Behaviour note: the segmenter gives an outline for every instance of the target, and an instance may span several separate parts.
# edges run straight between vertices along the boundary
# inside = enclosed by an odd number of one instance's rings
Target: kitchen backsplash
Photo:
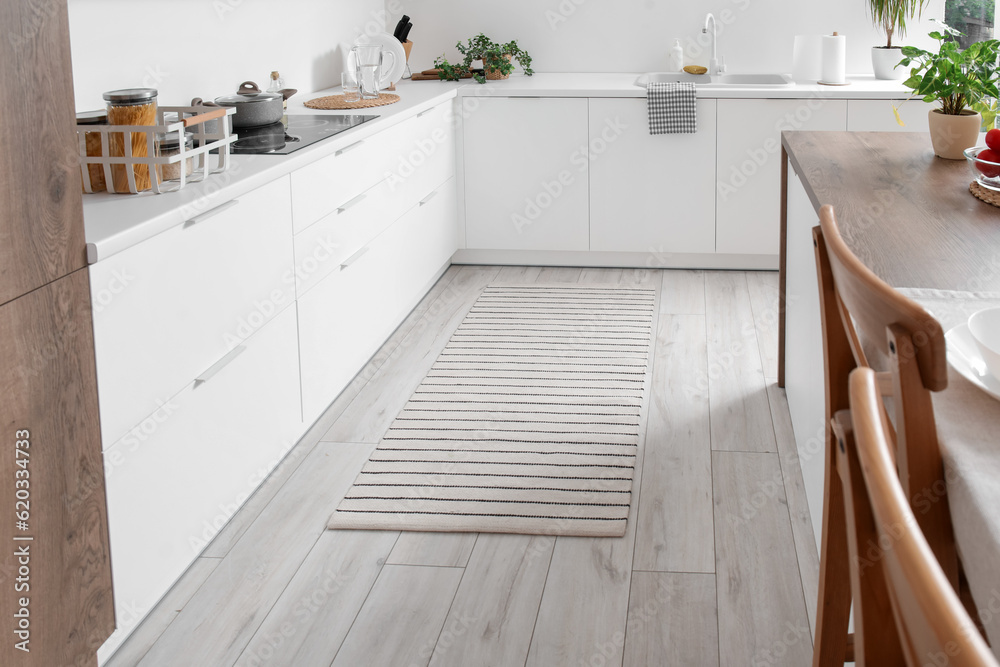
[[[183,105],[196,95],[208,99],[234,92],[241,81],[253,80],[265,88],[270,71],[277,69],[288,86],[307,92],[338,85],[342,65],[339,44],[351,42],[361,32],[385,29],[384,0],[169,0],[68,0],[76,104],[77,110],[101,108],[104,104],[100,94],[108,89],[147,86],[160,89],[160,105]]]
[[[411,65],[429,68],[434,58],[444,52],[456,57],[455,42],[483,31],[500,42],[514,39],[533,56],[533,68],[540,72],[640,72],[666,69],[673,40],[680,37],[689,63],[707,64],[708,52],[698,40],[707,12],[713,12],[719,20],[719,47],[731,72],[791,72],[794,34],[829,34],[836,30],[847,37],[847,72],[871,74],[870,48],[885,41],[872,26],[865,0],[704,0],[686,1],[640,0],[408,0],[384,0],[391,24],[404,12],[413,18]],[[928,46],[929,17],[943,18],[944,0],[931,0],[920,22],[913,22],[904,43]]]

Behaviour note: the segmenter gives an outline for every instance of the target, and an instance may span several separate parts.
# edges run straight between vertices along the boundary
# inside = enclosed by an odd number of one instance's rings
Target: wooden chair
[[[825,480],[819,592],[813,667],[829,667],[853,660],[864,665],[866,653],[877,651],[878,631],[865,633],[865,623],[889,609],[867,613],[868,605],[881,594],[870,589],[865,577],[868,569],[851,568],[851,545],[864,546],[838,474],[837,453],[831,424],[835,414],[849,408],[848,389],[850,372],[857,367],[870,367],[861,339],[887,358],[888,370],[875,374],[883,394],[891,395],[895,426],[889,423],[899,481],[916,512],[917,521],[951,584],[958,587],[958,566],[930,393],[944,389],[948,383],[944,333],[939,323],[919,305],[891,288],[860,262],[841,237],[833,209],[827,205],[820,210],[820,224],[813,231],[819,286],[824,345],[827,432],[825,455]],[[855,634],[848,635],[853,588],[855,599]],[[871,662],[874,666],[891,663]]]
[[[861,605],[865,618],[855,624],[866,632],[877,630],[875,641],[864,640],[867,664],[881,667],[939,665],[954,667],[1000,667],[945,574],[922,532],[898,477],[891,424],[887,420],[876,373],[868,368],[858,368],[849,375],[850,410],[837,413],[832,427],[837,441],[837,458],[849,515],[853,516],[856,533],[850,537],[852,554],[862,554],[852,565],[852,570],[865,570],[865,598]],[[871,545],[865,553],[857,551],[864,545]]]

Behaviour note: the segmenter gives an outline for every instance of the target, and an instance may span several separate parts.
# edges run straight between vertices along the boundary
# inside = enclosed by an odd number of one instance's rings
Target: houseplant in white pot
[[[906,78],[906,69],[897,66],[902,58],[901,47],[892,45],[894,36],[902,39],[905,33],[907,20],[919,15],[929,0],[869,0],[869,5],[874,23],[886,34],[887,42],[885,46],[873,46],[871,53],[874,74],[877,79],[898,80]]]
[[[964,159],[963,149],[976,145],[983,117],[973,109],[987,98],[1000,97],[997,85],[999,77],[997,62],[1000,42],[992,39],[973,43],[961,52],[958,41],[948,38],[959,33],[955,30],[941,23],[943,32],[933,31],[928,34],[940,43],[937,53],[914,47],[903,47],[903,59],[900,66],[909,68],[910,75],[903,85],[913,90],[913,97],[920,97],[926,102],[940,102],[941,106],[929,112],[931,139],[936,155],[948,159]]]

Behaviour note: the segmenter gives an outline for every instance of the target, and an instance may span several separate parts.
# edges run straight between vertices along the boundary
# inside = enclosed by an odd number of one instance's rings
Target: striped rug
[[[648,388],[655,291],[650,289],[580,285],[498,285],[485,288],[428,373],[391,426],[328,523],[330,528],[431,531],[463,531],[621,537],[625,531],[638,445],[641,413]]]

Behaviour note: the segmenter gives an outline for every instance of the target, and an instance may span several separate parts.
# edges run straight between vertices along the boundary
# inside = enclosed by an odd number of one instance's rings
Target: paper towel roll
[[[822,35],[800,35],[794,37],[793,56],[793,78],[796,82],[805,83],[814,83],[822,77]]]
[[[821,83],[842,84],[846,82],[846,37],[835,33],[831,35],[824,35],[822,39],[822,52]]]

